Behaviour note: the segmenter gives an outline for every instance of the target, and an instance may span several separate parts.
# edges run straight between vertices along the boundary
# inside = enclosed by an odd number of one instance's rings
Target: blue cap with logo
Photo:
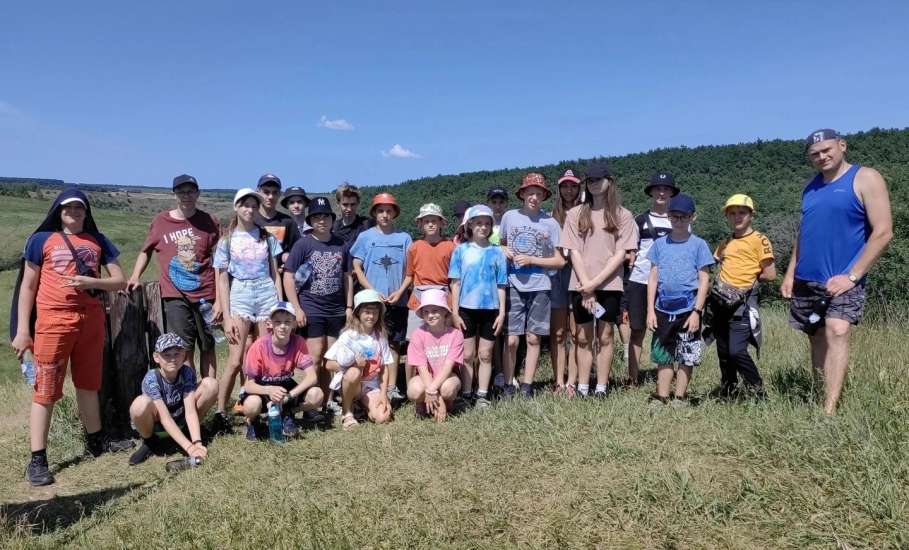
[[[820,142],[833,139],[841,139],[841,135],[836,130],[828,128],[815,130],[805,139],[804,144],[806,150],[813,145]]]

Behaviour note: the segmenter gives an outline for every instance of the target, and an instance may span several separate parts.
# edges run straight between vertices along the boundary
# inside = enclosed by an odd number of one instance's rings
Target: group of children
[[[416,241],[394,225],[402,211],[391,193],[375,195],[368,214],[374,223],[346,241],[335,234],[336,216],[326,198],[313,199],[305,216],[307,231],[286,251],[253,217],[264,198],[251,188],[238,190],[234,202],[235,214],[212,262],[218,271],[218,298],[230,347],[229,361],[218,385],[210,377],[197,381],[193,369],[185,364],[187,343],[173,333],[160,336],[153,356],[160,368],[147,373],[130,415],[145,444],[129,459],[140,463],[160,447],[159,434],[166,432],[189,456],[205,458],[198,420],[217,402],[217,423],[228,423],[226,408],[237,374],[244,375],[238,407],[247,420],[247,439],[257,439],[257,421],[271,403],[281,408],[285,435],[297,433],[294,412],[304,410],[313,420],[339,396],[341,424],[346,430],[358,426],[357,407],[375,424],[391,421],[395,404],[406,398],[414,402],[417,416],[443,421],[459,401],[488,408],[494,395],[531,397],[543,337],[549,336],[556,392],[567,396],[608,395],[615,326],[631,325],[627,345],[630,382],[635,385],[644,332],[653,331],[651,361],[659,367],[652,405],[685,405],[692,369],[702,360],[702,328],[716,339],[722,373],[721,394],[729,396],[739,391],[738,376],[758,395],[763,384],[746,346],[760,344],[755,284],[775,277],[772,248],[766,237],[752,229],[754,202],[744,194],[731,197],[722,210],[733,234],[714,251],[690,230],[696,218],[694,199],[680,192],[670,173],[656,173],[644,190],[651,199],[650,209],[636,219],[619,201],[616,178],[604,161],[591,166],[582,180],[569,170],[558,181],[558,194],[551,216],[541,206],[552,195],[542,174],[527,173],[515,193],[522,206],[506,212],[507,194],[501,187],[489,190],[488,205],[471,206],[454,222],[455,240],[444,236],[449,223],[439,205],[424,204],[415,219],[422,238]],[[708,269],[718,261],[720,271],[711,286]],[[526,344],[523,361],[516,361],[522,337]],[[402,375],[397,374],[400,356],[407,356]],[[596,365],[596,384],[591,392],[591,372]],[[708,303],[712,318],[703,319]]]

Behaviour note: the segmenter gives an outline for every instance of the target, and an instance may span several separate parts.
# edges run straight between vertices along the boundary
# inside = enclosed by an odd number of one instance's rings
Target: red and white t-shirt
[[[272,335],[269,334],[261,337],[252,344],[247,352],[243,370],[246,375],[262,385],[277,385],[292,379],[295,370],[304,370],[314,365],[304,338],[296,334],[292,335],[285,351],[281,354],[276,353],[272,344]]]

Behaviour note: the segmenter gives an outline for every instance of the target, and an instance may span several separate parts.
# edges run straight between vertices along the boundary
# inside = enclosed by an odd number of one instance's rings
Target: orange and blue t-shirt
[[[26,260],[40,268],[40,280],[37,290],[36,303],[39,309],[66,309],[99,305],[99,301],[85,292],[66,285],[68,278],[78,275],[77,265],[70,250],[60,232],[42,231],[33,234],[27,241],[24,254]],[[98,277],[100,266],[113,262],[119,255],[118,249],[101,233],[84,232],[76,234],[68,234],[68,239],[85,266]]]

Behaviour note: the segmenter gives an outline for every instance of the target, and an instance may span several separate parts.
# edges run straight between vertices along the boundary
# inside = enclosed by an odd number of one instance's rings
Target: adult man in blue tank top
[[[813,368],[823,377],[825,384],[824,410],[827,415],[835,414],[848,366],[850,326],[859,323],[864,305],[866,275],[892,238],[892,222],[889,196],[885,181],[875,169],[848,164],[845,158],[847,143],[835,130],[821,129],[810,134],[805,143],[808,159],[819,172],[806,185],[803,191],[799,232],[793,246],[791,259],[781,286],[781,295],[790,300],[790,325],[809,334]]]

